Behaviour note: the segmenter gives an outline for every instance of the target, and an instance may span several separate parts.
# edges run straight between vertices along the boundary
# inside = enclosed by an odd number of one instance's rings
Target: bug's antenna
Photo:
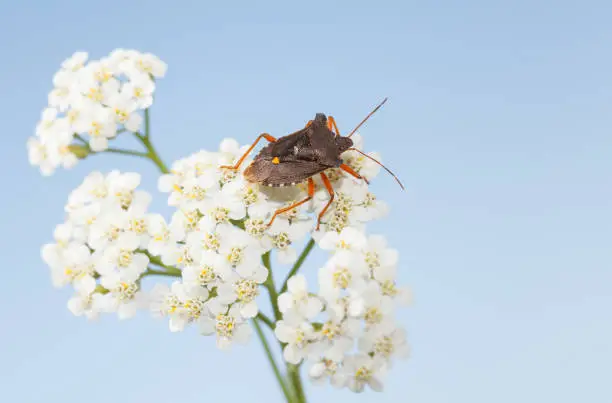
[[[351,137],[370,117],[386,102],[388,98],[386,98],[373,110],[347,135],[347,137]]]
[[[398,183],[402,189],[403,190],[405,190],[404,186],[395,174],[380,162],[374,158],[367,154],[355,148],[350,148],[346,151],[350,150],[355,151],[368,158],[376,163],[383,168],[390,174],[391,174]]]

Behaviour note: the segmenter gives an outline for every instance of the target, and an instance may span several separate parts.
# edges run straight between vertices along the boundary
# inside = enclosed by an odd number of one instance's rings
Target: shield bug
[[[346,136],[342,136],[338,129],[334,118],[318,112],[313,120],[309,121],[303,129],[277,139],[266,132],[261,134],[239,160],[232,166],[222,166],[221,168],[237,170],[249,154],[262,138],[270,142],[256,156],[244,172],[245,179],[252,183],[275,187],[291,186],[307,181],[307,197],[287,207],[277,210],[267,225],[271,225],[277,216],[309,201],[313,198],[315,191],[313,176],[319,174],[326,189],[330,196],[329,201],[318,215],[317,226],[317,231],[322,218],[334,199],[334,190],[330,181],[324,171],[331,168],[339,168],[353,177],[368,181],[341,160],[341,154],[346,151],[353,150],[370,159],[391,174],[404,190],[404,187],[396,175],[374,158],[353,147],[351,136],[387,101],[387,97],[375,108]]]

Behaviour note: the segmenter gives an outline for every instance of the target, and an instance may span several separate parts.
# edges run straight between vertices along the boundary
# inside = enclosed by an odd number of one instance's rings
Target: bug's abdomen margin
[[[328,168],[314,161],[290,161],[274,164],[271,160],[255,159],[252,163],[244,172],[245,179],[250,182],[274,187],[291,186],[302,182],[314,175],[323,171]]]
[[[247,181],[253,183],[263,183],[270,175],[273,169],[274,165],[271,160],[255,159],[244,171],[244,176]]]

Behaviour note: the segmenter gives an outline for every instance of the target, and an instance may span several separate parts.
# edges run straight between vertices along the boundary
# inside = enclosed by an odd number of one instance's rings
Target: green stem
[[[268,291],[270,300],[274,313],[275,322],[283,318],[278,306],[278,297],[271,267],[270,252],[266,252],[262,257],[262,263],[268,270],[268,277],[264,283],[264,285]],[[299,367],[291,364],[287,363],[288,379],[289,384],[294,392],[295,403],[305,403],[306,399],[303,390],[302,383],[300,378]],[[303,251],[301,258],[302,264],[307,255]],[[314,244],[314,241],[311,241],[313,245],[308,245],[310,250]],[[281,348],[283,348],[283,343],[278,342]]]
[[[134,133],[136,136],[145,147],[147,151],[146,156],[158,167],[161,172],[165,174],[170,173],[167,167],[160,157],[150,140],[148,129],[144,136],[137,133]]]
[[[143,278],[144,276],[153,275],[157,275],[173,277],[181,277],[181,273],[177,268],[178,273],[173,271],[169,271],[159,270],[148,268],[143,274]]]
[[[144,110],[144,127],[145,131],[144,136],[137,132],[133,133],[139,141],[143,144],[147,151],[145,152],[115,148],[107,148],[104,152],[135,156],[149,159],[158,167],[161,172],[165,174],[169,173],[169,170],[163,161],[150,140],[150,134],[151,130],[149,109]],[[84,147],[86,147],[87,154],[98,154],[92,151],[87,140],[78,134],[74,133],[74,138],[82,143]],[[125,131],[125,129],[120,129],[118,133]]]
[[[136,151],[123,149],[113,148],[107,148],[104,152],[120,154],[127,155],[136,156],[146,158],[150,157],[147,153]]]
[[[144,112],[144,121],[145,133],[144,137],[147,138],[151,137],[150,136],[150,119],[149,110],[147,107]]]
[[[314,247],[315,243],[314,239],[310,239],[309,241],[300,255],[298,259],[288,274],[279,293],[280,295],[287,290],[288,285],[288,281],[300,268],[303,264],[305,260]]]
[[[273,331],[274,331],[275,327],[275,323],[266,315],[260,312],[259,314],[258,312],[257,318],[263,322]]]
[[[151,130],[149,109],[145,109],[144,114],[144,127],[145,133],[142,135],[138,133],[134,133],[135,135],[145,147],[147,151],[146,155],[159,169],[162,173],[166,174],[170,172],[167,167],[161,158],[150,140],[151,134]]]
[[[150,263],[163,268],[169,271],[175,272],[180,274],[181,270],[176,268],[176,267],[165,265],[159,257],[157,256],[152,255],[149,251],[141,249],[136,250],[141,253],[144,253],[149,259]]]
[[[273,370],[277,380],[282,390],[284,395],[288,402],[292,402],[294,400],[292,394],[291,394],[284,378],[281,373],[279,368],[273,356],[268,342],[259,324],[257,319],[253,319],[252,323],[261,342],[264,348],[267,357]]]
[[[268,276],[266,280],[263,284],[267,288],[269,295],[270,300],[274,313],[274,317],[276,321],[281,320],[282,316],[278,306],[278,293],[277,293],[271,268],[270,257],[270,253],[269,251],[262,255],[262,262],[268,270]]]
[[[298,365],[291,364],[287,364],[288,375],[292,382],[296,395],[298,402],[302,403],[306,403],[306,397],[304,392],[300,374],[299,367]]]
[[[83,144],[88,146],[88,142],[81,136],[78,134],[74,134],[75,139],[76,139],[82,142]]]

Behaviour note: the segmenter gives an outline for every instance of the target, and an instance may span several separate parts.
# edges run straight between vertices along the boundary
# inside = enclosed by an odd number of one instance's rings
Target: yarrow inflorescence
[[[89,60],[88,52],[76,52],[62,63],[60,68],[53,77],[53,88],[48,96],[48,105],[42,112],[34,135],[27,142],[30,163],[39,167],[43,175],[51,175],[58,167],[71,168],[77,163],[78,158],[90,152],[101,152],[107,150],[109,141],[124,132],[139,132],[144,118],[139,112],[148,108],[152,105],[155,88],[155,79],[163,77],[166,72],[166,64],[154,55],[133,50],[117,49],[106,57],[99,60]]]
[[[54,242],[42,246],[42,257],[50,268],[55,287],[73,286],[74,294],[67,304],[73,314],[93,319],[101,314],[114,312],[122,319],[133,317],[139,310],[150,311],[154,317],[167,319],[170,332],[179,332],[193,326],[204,335],[213,335],[220,350],[248,342],[252,336],[251,323],[268,325],[278,339],[285,362],[295,366],[305,363],[308,376],[315,385],[329,381],[334,387],[345,387],[359,393],[367,386],[380,392],[384,374],[398,358],[406,358],[409,353],[405,330],[395,320],[396,311],[410,302],[410,291],[396,282],[398,251],[388,246],[385,236],[367,233],[367,223],[385,216],[389,208],[371,192],[367,184],[333,168],[326,171],[335,188],[335,200],[322,219],[320,230],[316,231],[317,213],[330,197],[322,185],[311,201],[279,215],[271,226],[267,225],[275,211],[307,196],[303,184],[279,190],[247,182],[242,172],[221,167],[235,163],[249,147],[227,137],[215,151],[202,150],[174,162],[168,170],[150,143],[150,124],[143,125],[143,116],[152,104],[156,78],[164,77],[166,65],[154,55],[119,49],[99,61],[89,61],[86,53],[78,52],[63,62],[35,136],[28,141],[30,162],[48,176],[60,166],[67,168],[92,153],[113,150],[108,143],[121,133],[134,135],[147,147],[147,153],[116,151],[148,157],[162,170],[157,189],[166,194],[173,212],[169,218],[148,211],[152,195],[140,189],[140,174],[129,172],[93,172],[68,196],[64,222],[55,227]],[[349,150],[342,154],[343,161],[368,181],[378,174],[379,166],[360,154]],[[300,269],[313,271],[303,262],[310,251],[317,247],[329,257],[318,270],[317,285],[311,289]],[[276,289],[271,274],[273,261],[291,267],[284,283]],[[266,293],[272,306],[272,319],[261,310]],[[169,280],[144,287],[152,278]],[[358,133],[352,139],[359,148],[363,143]],[[298,247],[310,238],[301,254]]]

